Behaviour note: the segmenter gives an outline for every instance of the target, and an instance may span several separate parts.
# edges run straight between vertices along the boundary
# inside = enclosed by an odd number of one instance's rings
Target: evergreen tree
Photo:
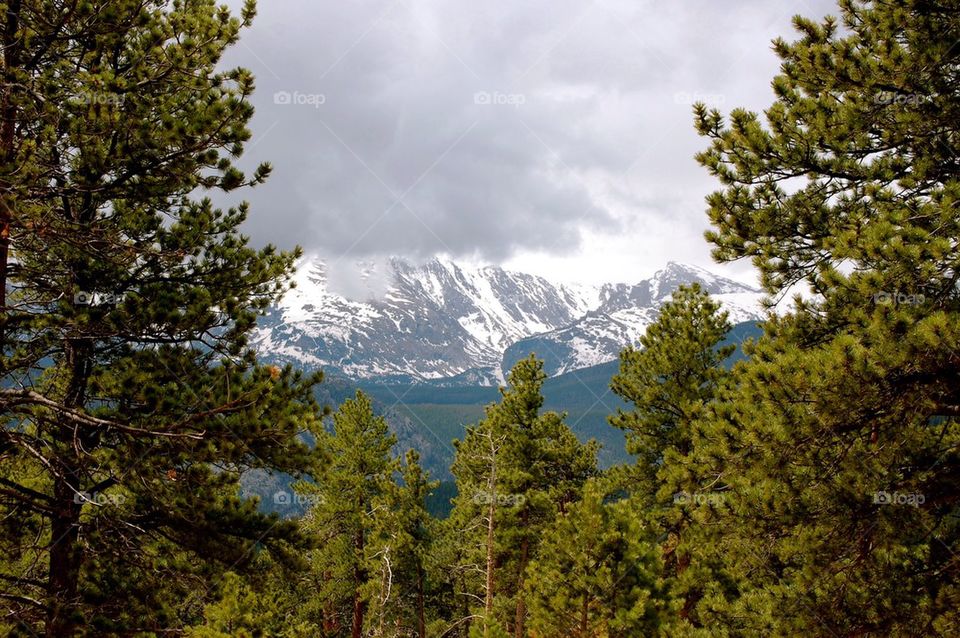
[[[590,481],[585,488],[582,500],[574,504],[548,528],[538,557],[528,568],[527,590],[530,601],[530,635],[536,637],[566,636],[572,638],[592,638],[596,636],[629,638],[642,635],[658,635],[662,620],[670,611],[655,538],[642,522],[635,504],[624,501],[606,504],[604,491],[599,481]]]
[[[711,551],[716,531],[710,524],[715,508],[726,499],[727,486],[718,477],[725,460],[712,458],[713,464],[693,454],[700,443],[701,421],[711,413],[731,374],[722,366],[734,347],[720,345],[731,327],[724,311],[696,284],[679,287],[641,338],[639,348],[626,348],[621,354],[620,369],[610,382],[614,393],[634,405],[631,411],[620,410],[611,423],[627,432],[627,450],[637,456],[636,467],[611,472],[607,479],[626,489],[644,522],[661,540],[664,576],[673,597],[681,601],[677,617],[697,625],[697,618],[690,615],[711,584],[727,580],[721,556]]]
[[[486,420],[475,426],[467,428],[463,442],[453,441],[457,453],[451,469],[457,480],[458,493],[440,547],[452,561],[440,568],[450,570],[455,617],[453,624],[447,633],[459,627],[458,635],[463,636],[478,634],[488,638],[502,630],[493,615],[493,605],[497,582],[497,549],[495,532],[506,507],[515,506],[520,496],[498,492],[498,482],[506,436],[495,431]],[[482,603],[482,612],[476,609],[478,603]]]
[[[792,312],[770,323],[712,418],[705,421],[696,455],[707,465],[726,460],[713,477],[729,486],[730,506],[715,523],[725,534],[711,550],[723,554],[738,575],[739,595],[704,598],[700,617],[742,635],[955,635],[958,631],[958,455],[960,403],[960,319],[957,290],[960,229],[957,137],[960,6],[956,1],[840,2],[840,19],[794,19],[800,40],[774,42],[783,65],[773,84],[777,99],[764,116],[736,108],[728,121],[718,112],[696,106],[696,126],[712,143],[698,158],[723,185],[706,200],[715,230],[708,234],[719,260],[751,257],[770,296],[783,297],[795,283],[807,284],[815,296],[796,300]]]
[[[314,455],[298,434],[320,428],[311,388],[319,378],[257,363],[246,341],[256,318],[286,287],[296,254],[252,249],[239,229],[248,212],[246,205],[223,211],[192,195],[202,189],[230,190],[264,180],[270,168],[263,164],[248,178],[233,165],[250,136],[252,75],[244,69],[217,70],[222,54],[254,16],[254,2],[245,2],[238,18],[212,0],[157,2],[122,0],[68,3],[14,0],[2,4],[3,71],[0,104],[0,404],[5,421],[0,431],[0,520],[24,521],[24,529],[0,528],[0,552],[13,572],[0,575],[0,593],[20,629],[53,637],[159,631],[181,626],[177,611],[190,611],[227,565],[242,572],[257,546],[293,562],[292,543],[302,544],[294,523],[259,514],[255,503],[238,498],[238,475],[255,466],[298,474],[314,464]]]
[[[257,578],[257,587],[236,573],[227,572],[219,584],[220,595],[217,601],[205,606],[203,623],[187,629],[185,633],[187,638],[255,638],[261,636],[280,638],[315,638],[318,628],[295,618],[289,604],[293,597],[284,589],[276,586],[269,579]],[[258,566],[270,577],[276,576],[277,566],[265,561],[258,561]]]
[[[391,490],[392,476],[398,466],[391,456],[391,448],[396,442],[384,418],[376,415],[370,399],[358,390],[354,399],[345,400],[334,414],[332,432],[322,434],[317,443],[329,462],[315,472],[316,484],[302,483],[297,486],[300,492],[315,501],[304,522],[304,527],[313,534],[319,546],[311,555],[312,571],[320,579],[316,595],[322,607],[324,632],[328,636],[350,635],[354,638],[362,636],[368,616],[371,593],[370,578],[379,578],[381,560],[370,560],[384,548],[371,545],[371,539],[380,526],[379,521],[388,517],[386,497]]]
[[[205,621],[203,625],[188,630],[186,634],[189,638],[250,638],[261,635],[265,626],[271,621],[271,611],[260,606],[257,594],[250,589],[237,574],[228,571],[223,577],[221,599],[207,606],[204,613]]]
[[[426,508],[426,499],[438,483],[429,481],[429,474],[421,468],[418,453],[410,449],[406,455],[400,474],[401,483],[388,485],[386,493],[381,498],[382,514],[378,515],[370,545],[374,548],[373,567],[379,568],[379,574],[371,577],[374,585],[373,608],[370,615],[371,633],[375,636],[415,636],[425,638],[427,623],[428,588],[426,564],[432,541],[434,522]]]
[[[656,322],[648,326],[637,347],[628,347],[621,352],[619,372],[611,380],[611,390],[634,407],[629,411],[620,410],[609,422],[627,433],[627,452],[637,457],[636,474],[632,491],[638,496],[652,498],[660,485],[657,475],[669,457],[683,457],[691,452],[694,440],[693,424],[707,402],[712,400],[726,375],[722,363],[734,350],[734,346],[720,346],[721,342],[731,327],[724,311],[695,283],[690,286],[681,286],[673,292],[671,300],[662,306]]]
[[[456,455],[452,470],[457,480],[458,493],[449,529],[460,541],[471,541],[462,548],[458,570],[463,576],[457,596],[483,602],[483,612],[461,616],[480,615],[485,632],[506,631],[515,636],[525,636],[526,610],[525,580],[527,567],[536,554],[544,526],[570,503],[578,500],[584,480],[596,474],[596,443],[581,444],[563,421],[563,416],[553,412],[540,413],[543,403],[542,386],[546,377],[542,362],[532,356],[517,363],[509,375],[509,387],[501,389],[502,400],[487,407],[485,420],[468,430],[463,442],[455,442]]]

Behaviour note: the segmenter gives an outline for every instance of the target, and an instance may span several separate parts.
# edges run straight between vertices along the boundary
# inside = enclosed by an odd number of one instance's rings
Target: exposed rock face
[[[634,344],[678,285],[696,281],[725,305],[734,323],[760,318],[759,291],[694,267],[671,263],[650,279],[634,284],[608,284],[600,286],[559,285],[537,276],[508,271],[498,267],[467,267],[438,258],[419,267],[395,258],[390,263],[392,284],[383,297],[361,303],[330,291],[323,262],[304,262],[296,275],[297,286],[261,321],[253,342],[264,357],[357,378],[393,378],[399,381],[419,380],[452,385],[497,384],[516,359],[533,351],[546,358],[548,372],[552,375],[614,359],[625,344]]]

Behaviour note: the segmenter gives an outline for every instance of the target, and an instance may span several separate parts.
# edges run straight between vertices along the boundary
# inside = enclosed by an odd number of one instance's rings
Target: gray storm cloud
[[[701,99],[726,110],[741,105],[760,110],[771,102],[769,82],[778,65],[768,45],[774,35],[793,37],[789,19],[794,12],[820,18],[832,9],[832,2],[761,1],[727,2],[518,2],[491,0],[482,3],[386,0],[337,3],[312,0],[261,1],[257,18],[224,63],[249,67],[257,75],[256,111],[245,161],[271,161],[276,172],[264,186],[241,193],[254,206],[247,230],[258,241],[301,246],[334,260],[392,254],[417,258],[441,253],[499,262],[522,250],[574,255],[587,232],[616,236],[645,225],[644,219],[670,222],[672,243],[703,243],[703,196],[717,186],[691,158],[704,144],[693,131],[690,102]]]

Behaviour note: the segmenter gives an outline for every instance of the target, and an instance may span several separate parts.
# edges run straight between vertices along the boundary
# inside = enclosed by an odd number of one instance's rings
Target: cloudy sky
[[[775,35],[793,36],[789,18],[797,13],[819,18],[835,10],[827,0],[658,0],[485,0],[481,2],[426,0],[261,0],[257,19],[225,61],[250,68],[257,75],[256,111],[245,161],[272,161],[276,170],[267,184],[241,194],[254,205],[248,229],[256,241],[299,246],[333,263],[333,274],[392,254],[420,260],[440,254],[467,261],[499,264],[564,281],[638,281],[671,259],[700,265],[750,280],[749,264],[722,268],[712,264],[702,233],[706,227],[703,197],[717,185],[692,158],[706,144],[692,129],[691,103],[699,99],[726,111],[738,106],[761,110],[772,101],[770,82],[779,65],[769,45]]]

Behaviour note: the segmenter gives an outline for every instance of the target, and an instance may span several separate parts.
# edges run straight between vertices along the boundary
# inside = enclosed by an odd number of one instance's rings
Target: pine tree
[[[400,473],[400,484],[390,484],[380,500],[382,506],[370,544],[374,548],[372,566],[379,568],[379,577],[373,576],[374,591],[371,615],[372,633],[376,636],[415,636],[425,638],[427,624],[428,588],[426,565],[434,532],[434,522],[426,508],[426,499],[438,483],[429,481],[429,474],[420,467],[419,453],[411,449],[406,455]]]
[[[270,621],[270,611],[259,608],[257,594],[251,591],[237,574],[228,571],[223,578],[221,599],[205,609],[205,623],[201,626],[188,630],[186,635],[190,638],[251,638],[255,635],[260,635],[265,624]]]
[[[290,597],[285,590],[278,588],[270,589],[270,582],[260,578],[257,587],[236,573],[227,572],[219,584],[220,595],[218,600],[205,607],[203,622],[186,630],[186,638],[255,638],[261,636],[269,636],[277,638],[315,638],[318,629],[308,623],[292,619],[289,606]],[[258,566],[271,576],[277,567],[265,561],[259,561]]]
[[[611,390],[634,407],[629,411],[620,410],[610,421],[612,425],[627,432],[627,452],[637,457],[635,484],[630,487],[637,496],[652,498],[661,485],[657,475],[669,457],[683,457],[691,452],[694,440],[693,425],[705,404],[711,401],[727,373],[722,364],[735,347],[719,345],[731,327],[726,313],[695,283],[690,286],[681,286],[673,292],[671,300],[662,306],[656,322],[648,326],[637,347],[627,347],[621,352],[619,372],[611,380]]]
[[[391,449],[396,441],[383,417],[376,415],[369,397],[357,390],[355,398],[346,400],[333,415],[333,429],[319,438],[318,447],[329,461],[315,472],[316,484],[300,483],[297,490],[316,501],[303,523],[320,545],[311,556],[313,573],[319,575],[320,587],[316,594],[323,608],[326,635],[341,635],[340,628],[349,628],[349,635],[355,638],[362,636],[368,617],[372,578],[380,571],[376,560],[370,559],[383,548],[371,545],[371,538],[379,526],[378,520],[388,517],[386,496],[391,490],[392,476],[398,465],[391,456]]]
[[[298,434],[321,427],[311,389],[319,377],[258,364],[246,341],[256,318],[286,287],[296,254],[252,249],[239,229],[248,212],[246,205],[224,211],[192,195],[202,189],[230,190],[264,180],[270,168],[263,164],[248,178],[233,165],[250,136],[252,77],[246,69],[217,69],[223,53],[254,15],[254,3],[246,2],[238,19],[211,0],[167,3],[126,0],[68,3],[15,0],[2,4],[3,80],[0,90],[0,292],[0,404],[5,420],[0,432],[0,520],[24,520],[24,530],[3,528],[0,546],[14,572],[0,575],[0,590],[12,620],[25,631],[56,637],[162,630],[181,626],[177,612],[190,613],[226,566],[242,572],[258,547],[294,562],[291,543],[303,544],[294,523],[259,514],[255,504],[238,498],[238,475],[255,466],[299,474],[314,463],[314,455]]]
[[[596,636],[628,638],[643,635],[657,635],[670,609],[655,537],[642,522],[635,504],[625,501],[605,503],[608,496],[599,481],[590,481],[585,488],[582,500],[574,504],[547,529],[539,557],[529,566],[526,586],[531,604],[530,635],[536,637],[563,636],[573,638],[592,638]]]
[[[638,457],[635,466],[624,471],[612,470],[607,478],[626,490],[643,521],[661,540],[663,575],[679,605],[678,617],[685,623],[699,624],[697,617],[691,617],[698,601],[706,594],[705,584],[724,580],[725,567],[717,554],[711,551],[715,530],[710,524],[715,507],[726,498],[727,485],[717,478],[717,468],[723,468],[722,458],[711,464],[693,454],[701,440],[702,420],[710,414],[731,376],[723,364],[734,348],[721,343],[731,327],[723,310],[696,284],[678,288],[640,339],[640,348],[626,348],[621,354],[619,371],[610,384],[615,394],[634,405],[631,411],[621,411],[609,421],[627,432],[627,450]]]
[[[552,412],[539,412],[543,404],[542,386],[546,377],[542,362],[532,356],[517,363],[509,375],[509,387],[501,389],[502,401],[488,406],[483,422],[468,429],[463,442],[455,442],[456,454],[452,469],[457,481],[458,493],[449,529],[452,534],[471,542],[463,548],[459,565],[454,568],[465,576],[456,595],[483,602],[483,611],[477,613],[487,634],[503,630],[515,636],[525,635],[526,609],[525,579],[527,566],[537,553],[543,527],[570,503],[578,500],[584,481],[596,474],[596,442],[581,444],[565,424],[562,415]]]
[[[453,610],[456,616],[446,634],[459,627],[459,636],[479,634],[485,638],[502,631],[493,615],[493,605],[497,584],[497,549],[495,532],[505,508],[516,505],[518,496],[497,492],[506,435],[497,432],[486,419],[476,426],[468,427],[463,441],[454,441],[456,456],[451,469],[457,480],[457,495],[451,515],[444,529],[445,533],[440,547],[452,562],[440,567],[449,569],[452,578]],[[482,603],[482,610],[475,609]]]
[[[959,630],[958,495],[960,388],[960,309],[957,292],[960,227],[957,135],[960,4],[911,0],[883,2],[841,1],[840,20],[793,20],[801,39],[774,43],[783,65],[773,84],[778,100],[761,117],[741,109],[731,111],[729,122],[718,112],[696,106],[696,126],[712,143],[697,159],[719,179],[723,188],[707,198],[717,259],[751,257],[771,298],[783,297],[796,282],[809,286],[814,297],[796,300],[792,312],[766,325],[766,332],[705,425],[696,454],[706,466],[725,459],[714,477],[729,486],[730,506],[714,524],[724,530],[722,542],[710,549],[724,555],[739,577],[739,595],[703,599],[702,617],[738,633],[845,635],[955,635]]]

